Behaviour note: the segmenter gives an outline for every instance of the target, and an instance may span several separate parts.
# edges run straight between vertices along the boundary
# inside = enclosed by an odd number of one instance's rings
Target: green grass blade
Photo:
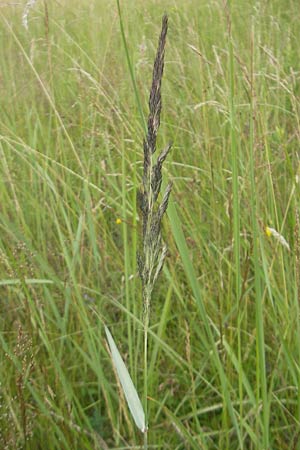
[[[105,330],[107,338],[111,353],[111,356],[115,367],[118,374],[119,380],[122,386],[125,397],[129,408],[133,418],[137,426],[143,433],[147,432],[145,421],[145,416],[143,408],[135,387],[132,380],[119,352],[112,336],[110,332],[106,326]]]

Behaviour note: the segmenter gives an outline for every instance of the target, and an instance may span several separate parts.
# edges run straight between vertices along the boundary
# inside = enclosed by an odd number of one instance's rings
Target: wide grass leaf
[[[118,376],[123,389],[126,400],[130,411],[137,426],[142,432],[146,432],[147,430],[145,423],[145,416],[143,408],[135,387],[120,354],[112,336],[108,328],[105,325],[105,330],[108,342],[110,349],[113,362],[115,367],[117,371]]]

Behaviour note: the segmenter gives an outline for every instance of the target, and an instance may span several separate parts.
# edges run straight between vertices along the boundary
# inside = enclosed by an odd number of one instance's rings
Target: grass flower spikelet
[[[28,0],[23,11],[22,18],[22,24],[28,32],[28,17],[30,10],[31,9],[33,8],[36,2],[36,0]]]
[[[273,236],[279,243],[289,251],[290,251],[290,247],[288,243],[284,237],[277,231],[273,228],[266,226],[265,231],[267,236],[269,237]]]

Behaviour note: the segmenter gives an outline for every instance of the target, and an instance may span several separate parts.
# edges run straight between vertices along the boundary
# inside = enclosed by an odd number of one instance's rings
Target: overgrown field
[[[300,448],[300,219],[300,120],[300,12],[298,0],[233,0],[227,5],[221,0],[121,1],[121,17],[115,0],[56,1],[38,0],[28,12],[28,29],[21,23],[26,2],[0,2],[0,266],[0,448],[33,450],[160,449],[296,450]],[[144,354],[142,285],[138,275],[137,254],[142,245],[142,219],[137,202],[143,174],[143,145],[153,64],[164,11],[169,17],[162,95],[162,114],[157,146],[160,151],[172,140],[173,146],[163,168],[164,185],[172,179],[173,187],[162,231],[169,252],[152,296],[148,339],[147,372],[143,363]],[[147,386],[148,406],[148,444],[133,422],[106,344],[104,324],[109,327],[142,400]]]

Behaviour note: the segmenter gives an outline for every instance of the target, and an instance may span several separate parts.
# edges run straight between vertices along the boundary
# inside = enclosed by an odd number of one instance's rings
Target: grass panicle
[[[172,186],[172,182],[169,182],[163,194],[161,202],[158,202],[158,198],[161,191],[162,177],[162,167],[167,156],[171,149],[171,144],[168,144],[160,153],[155,163],[154,154],[156,151],[157,135],[160,124],[160,117],[162,105],[161,94],[161,88],[164,66],[164,59],[166,38],[168,26],[168,20],[167,15],[163,15],[162,26],[153,70],[152,83],[149,100],[149,113],[147,125],[147,133],[143,143],[144,157],[143,185],[141,191],[138,196],[140,209],[142,213],[143,227],[143,242],[141,254],[138,255],[138,265],[140,277],[142,281],[143,313],[144,335],[144,408],[147,422],[148,363],[148,332],[152,291],[162,269],[167,252],[167,248],[162,239],[161,232],[161,222],[167,208]],[[144,435],[144,448],[147,449],[147,432]]]
[[[162,21],[162,28],[155,60],[154,65],[151,90],[149,100],[149,113],[147,125],[147,134],[143,142],[144,156],[143,191],[139,193],[139,205],[142,213],[143,225],[143,245],[142,252],[138,257],[139,272],[142,282],[143,290],[144,312],[147,317],[150,305],[151,294],[156,281],[161,270],[166,256],[166,245],[163,243],[161,235],[161,222],[164,214],[167,208],[172,186],[170,181],[165,190],[161,203],[157,202],[159,194],[161,190],[162,178],[162,167],[167,156],[171,149],[171,143],[164,148],[159,155],[155,163],[153,155],[156,151],[156,147],[157,135],[160,124],[160,117],[162,105],[161,96],[161,87],[164,65],[164,60],[165,46],[168,24],[168,17],[164,15]]]

